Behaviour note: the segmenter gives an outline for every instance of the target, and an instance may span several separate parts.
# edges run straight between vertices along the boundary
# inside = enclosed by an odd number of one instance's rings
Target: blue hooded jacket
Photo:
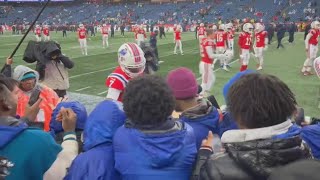
[[[62,107],[72,109],[76,114],[77,115],[76,130],[82,130],[84,129],[87,118],[87,111],[84,105],[79,102],[75,101],[70,101],[72,102],[63,102],[59,103],[52,113],[52,117],[50,123],[50,131],[52,135],[62,132],[63,132],[62,124],[61,122],[56,120],[56,118]]]
[[[192,166],[195,160],[197,151],[194,134],[192,128],[185,123],[180,121],[175,123],[180,125],[181,129],[173,131],[163,132],[152,132],[154,133],[143,132],[134,128],[128,128],[124,126],[120,127],[115,134],[113,143],[115,155],[115,168],[121,175],[123,180],[185,180],[189,179],[192,171]]]
[[[320,124],[314,124],[316,125],[311,125],[303,127],[301,131],[301,136],[304,141],[308,144],[311,149],[312,153],[315,158],[320,159]]]
[[[85,152],[78,155],[72,164],[67,175],[64,179],[67,180],[75,180],[88,179],[93,180],[100,179],[111,180],[115,180],[119,179],[119,176],[114,169],[114,156],[112,144],[112,139],[114,134],[118,127],[124,124],[126,117],[122,109],[122,105],[116,101],[105,100],[96,106],[96,107],[89,116],[86,125],[84,132],[84,148]]]
[[[6,178],[6,180],[26,180],[30,179],[35,180],[43,180],[43,175],[51,166],[56,159],[57,155],[61,150],[61,146],[57,145],[53,139],[48,133],[44,132],[40,129],[34,128],[28,128],[23,125],[21,126],[0,126],[0,155],[6,158],[15,165],[9,169],[10,173]]]

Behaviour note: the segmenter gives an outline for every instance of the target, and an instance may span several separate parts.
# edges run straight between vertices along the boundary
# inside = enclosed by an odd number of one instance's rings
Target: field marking
[[[69,77],[69,79],[74,79],[72,78],[80,77],[86,75],[93,74],[99,72],[110,70],[115,68],[118,66],[114,66],[114,67],[107,68],[99,70],[93,71],[86,73],[84,73],[76,75]],[[175,54],[171,53],[163,56],[160,56],[160,58],[169,56],[173,55],[172,56]],[[192,52],[196,49],[192,49],[188,51],[185,51],[185,55],[186,53],[187,52]]]
[[[98,95],[101,95],[107,93],[109,91],[107,90],[105,91],[104,91],[100,93],[96,94]]]
[[[240,60],[238,59],[235,60],[229,63],[229,65],[234,63]],[[216,69],[212,72],[216,72],[222,69],[220,68]],[[201,80],[202,77],[200,76],[201,77],[197,78],[197,80]]]
[[[77,92],[87,89],[91,88],[91,86],[86,86],[88,87],[81,88],[77,90],[74,90]]]

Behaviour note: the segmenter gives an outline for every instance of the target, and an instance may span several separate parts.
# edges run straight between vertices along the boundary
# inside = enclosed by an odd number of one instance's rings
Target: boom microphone
[[[15,54],[16,52],[19,48],[22,43],[32,28],[42,13],[47,6],[49,4],[50,0],[46,0],[48,1],[46,3],[38,14],[37,16],[30,26],[27,31],[22,38],[12,53],[9,58],[11,59]]]

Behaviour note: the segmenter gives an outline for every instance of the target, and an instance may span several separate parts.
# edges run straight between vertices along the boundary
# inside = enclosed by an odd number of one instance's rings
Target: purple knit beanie
[[[179,100],[189,99],[197,96],[198,90],[198,86],[195,75],[194,74],[191,70],[187,68],[181,67],[170,71],[167,77],[167,83],[171,89],[175,98]]]

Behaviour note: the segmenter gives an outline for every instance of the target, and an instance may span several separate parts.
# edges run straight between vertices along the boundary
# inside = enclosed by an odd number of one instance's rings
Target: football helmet
[[[233,24],[231,23],[229,23],[225,25],[225,27],[227,31],[231,31],[233,27]]]
[[[311,24],[311,28],[316,29],[320,29],[320,22],[318,21],[313,21]]]
[[[103,24],[103,27],[107,26],[105,25],[107,24]]]
[[[220,24],[219,26],[219,30],[225,30],[225,24]]]
[[[36,25],[36,28],[39,28],[40,26],[41,25]]]
[[[257,32],[261,32],[265,29],[264,25],[260,23],[256,23],[255,26],[255,31]]]
[[[203,27],[204,25],[204,23],[200,23],[200,27]]]
[[[217,26],[215,25],[213,25],[212,28],[215,32],[217,30]]]
[[[84,28],[84,25],[83,24],[79,24],[79,28]]]
[[[245,23],[243,26],[243,31],[248,33],[252,33],[254,28],[253,29],[253,25],[250,23]]]
[[[121,68],[129,77],[133,78],[138,76],[144,72],[146,62],[145,55],[143,51],[137,44],[133,43],[126,43],[122,45],[121,45],[118,51],[118,61]]]

